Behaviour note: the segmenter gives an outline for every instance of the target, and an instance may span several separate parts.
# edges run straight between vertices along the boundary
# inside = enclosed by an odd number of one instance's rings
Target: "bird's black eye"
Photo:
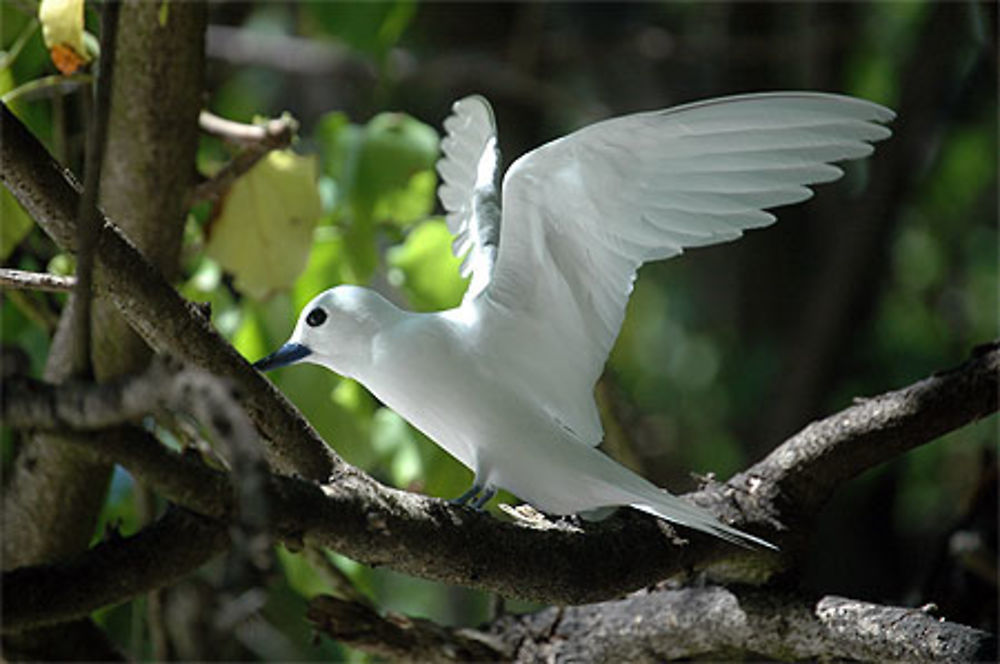
[[[306,318],[306,323],[312,327],[316,327],[322,324],[327,320],[327,312],[321,308],[316,308],[309,312]]]

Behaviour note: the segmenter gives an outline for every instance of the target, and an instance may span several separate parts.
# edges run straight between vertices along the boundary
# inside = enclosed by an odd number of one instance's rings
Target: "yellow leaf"
[[[235,285],[241,291],[256,298],[264,298],[275,291],[289,288],[305,267],[313,240],[313,231],[322,212],[319,193],[316,185],[317,161],[314,156],[300,156],[289,150],[273,151],[233,184],[217,211],[217,215],[210,225],[207,253],[236,277]]]
[[[43,39],[57,68],[64,74],[71,74],[91,59],[84,42],[84,0],[41,0],[38,11],[38,16],[42,26]]]

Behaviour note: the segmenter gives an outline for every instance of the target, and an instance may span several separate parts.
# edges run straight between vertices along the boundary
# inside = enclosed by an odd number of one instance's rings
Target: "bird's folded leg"
[[[477,510],[482,510],[487,502],[496,494],[497,490],[496,488],[490,485],[486,485],[483,490],[480,496],[471,503],[471,507]]]
[[[474,481],[468,490],[459,496],[448,501],[453,505],[462,506],[468,504],[470,500],[477,496],[483,489],[483,485],[475,481]]]

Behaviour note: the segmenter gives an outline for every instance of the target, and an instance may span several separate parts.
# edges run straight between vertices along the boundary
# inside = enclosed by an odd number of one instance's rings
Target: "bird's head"
[[[324,366],[344,376],[355,377],[357,370],[370,363],[371,340],[398,309],[377,293],[369,289],[351,285],[342,285],[325,291],[313,298],[300,313],[295,329],[288,341],[275,352],[255,362],[253,366],[259,370],[266,371],[305,361]]]

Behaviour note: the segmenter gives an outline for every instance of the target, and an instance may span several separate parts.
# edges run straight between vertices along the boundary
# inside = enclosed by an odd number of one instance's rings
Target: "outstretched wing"
[[[584,443],[597,445],[603,435],[592,392],[619,331],[636,272],[643,262],[676,256],[686,248],[714,244],[740,237],[744,229],[768,225],[776,219],[764,209],[802,201],[813,195],[807,185],[837,180],[843,172],[830,163],[868,156],[874,150],[870,143],[888,137],[891,132],[881,124],[895,117],[892,111],[870,102],[838,95],[792,92],[734,96],[612,119],[594,124],[524,155],[510,167],[503,182],[503,224],[493,274],[484,295],[474,302],[489,347],[508,359],[506,380],[530,382],[533,394],[544,394],[551,413]]]
[[[476,297],[487,285],[494,265],[500,233],[499,166],[500,157],[496,137],[496,126],[492,110],[487,100],[477,94],[454,102],[451,115],[443,122],[448,135],[440,142],[444,157],[437,163],[437,170],[442,179],[438,194],[445,208],[448,228],[454,236],[453,253],[463,259],[461,271],[462,277],[474,276],[464,298],[469,299]]]

